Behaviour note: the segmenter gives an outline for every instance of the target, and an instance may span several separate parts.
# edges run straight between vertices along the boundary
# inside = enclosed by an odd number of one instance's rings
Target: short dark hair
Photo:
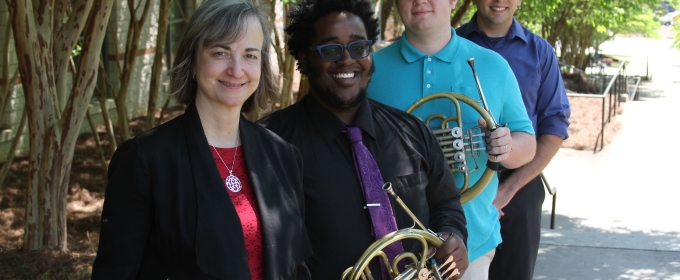
[[[254,93],[243,104],[241,111],[246,112],[256,108],[265,109],[269,100],[276,100],[279,76],[272,69],[270,57],[271,41],[269,28],[270,24],[270,19],[266,10],[249,0],[207,0],[201,5],[192,16],[180,40],[173,67],[170,73],[170,90],[178,102],[187,105],[195,100],[198,86],[194,78],[194,72],[198,53],[205,47],[220,43],[228,45],[241,39],[247,30],[247,19],[252,18],[256,19],[260,26],[263,33],[263,43],[261,51],[261,74],[258,86]]]
[[[312,37],[315,33],[314,27],[316,22],[321,18],[326,16],[334,12],[346,11],[358,16],[364,24],[367,34],[367,39],[376,41],[380,32],[379,31],[380,25],[374,15],[373,5],[368,1],[362,0],[304,0],[295,6],[289,16],[290,20],[290,24],[285,28],[285,32],[290,35],[287,45],[290,54],[296,58],[298,69],[300,69],[300,64],[298,56],[299,50],[309,54],[309,45]]]

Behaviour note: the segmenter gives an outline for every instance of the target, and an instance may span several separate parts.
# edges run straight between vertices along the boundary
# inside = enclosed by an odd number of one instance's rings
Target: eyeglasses
[[[316,49],[319,53],[323,61],[328,62],[333,62],[341,59],[345,48],[347,49],[351,57],[355,59],[365,58],[369,55],[371,51],[370,49],[372,45],[372,40],[358,40],[350,43],[346,45],[338,44],[332,44],[320,45],[316,47],[311,47],[308,49],[312,50]]]

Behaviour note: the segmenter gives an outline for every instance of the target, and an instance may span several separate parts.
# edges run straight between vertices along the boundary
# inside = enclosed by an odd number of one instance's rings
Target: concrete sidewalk
[[[602,53],[631,56],[632,60],[628,68],[628,75],[645,75],[647,56],[653,80],[642,85],[639,101],[630,101],[623,105],[623,114],[616,116],[622,125],[615,139],[600,152],[561,149],[544,172],[551,186],[558,189],[556,229],[549,229],[552,197],[547,196],[543,208],[544,212],[541,244],[534,279],[680,279],[680,219],[676,216],[680,211],[680,195],[676,152],[680,145],[674,142],[679,137],[677,115],[680,110],[680,52],[670,49],[671,39],[618,38],[614,41],[603,44]]]

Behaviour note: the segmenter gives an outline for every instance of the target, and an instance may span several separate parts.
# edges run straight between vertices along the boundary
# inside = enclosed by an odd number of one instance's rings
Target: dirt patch
[[[21,249],[25,222],[25,191],[27,180],[28,163],[27,158],[15,158],[5,183],[0,189],[0,279],[89,279],[91,275],[91,267],[94,260],[99,239],[100,218],[104,197],[106,182],[106,171],[100,159],[93,135],[89,133],[78,137],[76,150],[74,155],[67,206],[68,230],[68,252],[39,252],[23,253]],[[600,130],[602,99],[579,98],[570,98],[572,108],[571,123],[569,130],[570,138],[563,143],[564,148],[592,150]],[[99,127],[97,133],[102,142],[104,155],[108,163],[111,156],[108,139],[103,127]],[[619,126],[615,117],[605,130],[605,146],[614,138]],[[136,135],[144,129],[144,118],[138,118],[130,122],[131,129]],[[182,113],[184,108],[178,107],[168,111],[163,117],[164,122]],[[122,143],[120,137],[116,143]]]
[[[602,107],[603,99],[599,98],[579,97],[569,97],[571,108],[570,126],[568,127],[569,138],[563,142],[562,148],[566,148],[578,150],[594,150],[597,141],[599,150],[601,138],[600,138],[602,127]],[[604,99],[605,104],[604,113],[605,121],[609,122],[604,129],[604,146],[608,145],[614,138],[621,125],[615,115],[608,117],[609,113],[610,95]],[[616,115],[622,114],[625,103],[620,103],[616,110]],[[614,97],[610,102],[614,102],[616,98]]]
[[[28,173],[28,160],[25,156],[15,158],[8,176],[0,189],[0,279],[91,279],[91,266],[95,257],[99,239],[100,219],[104,198],[106,182],[106,169],[99,156],[99,152],[92,133],[86,133],[79,136],[74,154],[69,191],[67,195],[67,220],[68,252],[36,252],[24,253],[22,249],[25,220],[25,204]],[[102,125],[97,131],[107,163],[111,157],[110,147],[111,142]],[[140,117],[130,121],[130,128],[134,135],[141,133],[145,125],[145,118]],[[163,114],[163,123],[179,115],[184,111],[184,107],[179,106],[170,109]],[[121,136],[117,135],[116,143],[122,143]]]

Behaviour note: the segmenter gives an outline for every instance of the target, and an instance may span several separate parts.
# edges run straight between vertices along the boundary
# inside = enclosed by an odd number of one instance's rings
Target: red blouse
[[[263,251],[261,224],[255,195],[251,186],[243,156],[242,149],[230,148],[222,148],[216,147],[215,149],[211,146],[212,153],[223,181],[223,183],[229,174],[229,172],[225,165],[226,164],[233,170],[233,174],[240,179],[242,186],[241,192],[233,192],[229,190],[224,186],[229,195],[239,217],[242,225],[242,229],[245,240],[250,270],[251,278],[259,280],[264,279]],[[217,156],[216,149],[222,159]],[[234,161],[234,152],[236,152],[236,156]],[[232,160],[234,166],[232,167]]]

